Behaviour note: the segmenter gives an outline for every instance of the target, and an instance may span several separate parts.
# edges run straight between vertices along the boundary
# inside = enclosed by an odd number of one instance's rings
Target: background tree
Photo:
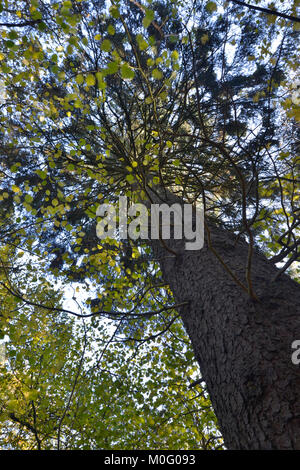
[[[215,417],[205,388],[189,388],[198,369],[179,322],[175,322],[162,340],[159,327],[148,340],[135,332],[136,338],[122,337],[107,323],[101,322],[89,324],[84,318],[77,322],[65,312],[60,312],[62,294],[54,290],[48,279],[42,277],[39,266],[39,281],[32,271],[32,267],[23,265],[21,257],[14,259],[14,254],[1,252],[2,263],[9,261],[11,266],[6,265],[1,277],[1,334],[5,339],[5,348],[1,365],[0,419],[1,423],[0,444],[2,449],[28,450],[35,449],[108,449],[215,448],[222,447],[222,438],[216,431]]]

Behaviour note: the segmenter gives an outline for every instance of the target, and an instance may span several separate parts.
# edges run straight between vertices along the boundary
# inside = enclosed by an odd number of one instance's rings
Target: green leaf
[[[113,35],[115,34],[115,29],[113,25],[109,25],[107,29],[108,33],[108,34]]]
[[[148,28],[154,19],[154,12],[151,10],[147,9],[146,12],[145,17],[143,19],[143,24],[144,28]]]
[[[163,74],[162,71],[161,71],[157,68],[155,68],[152,72],[153,79],[154,78],[159,80],[163,78]]]
[[[24,200],[25,198],[25,203],[26,201],[29,205],[33,200],[33,197],[31,195],[27,194],[26,193]]]
[[[79,85],[83,83],[84,82],[84,78],[83,75],[79,74],[80,75],[77,75],[75,79],[76,81]]]
[[[133,175],[129,174],[127,176],[126,174],[126,179],[130,184],[134,182],[135,179],[134,179]]]
[[[107,68],[103,70],[103,73],[106,74],[113,74],[117,72],[118,72],[119,68],[119,63],[117,62],[110,62],[109,64],[108,62]]]
[[[177,50],[173,50],[175,51],[172,51],[171,56],[171,58],[177,61],[179,57],[179,54]]]
[[[15,31],[13,30],[9,32],[9,38],[12,40],[14,40],[18,38],[18,33]]]
[[[88,86],[92,86],[95,85],[96,81],[96,79],[94,75],[92,74],[88,74],[90,75],[87,75],[86,79],[86,83]]]
[[[104,89],[106,88],[106,84],[103,79],[103,74],[101,72],[97,72],[96,75],[98,88],[100,89]]]
[[[209,1],[206,5],[205,7],[208,12],[211,13],[212,13],[217,10],[217,6],[215,2]]]
[[[137,36],[137,40],[139,48],[141,51],[146,50],[149,46],[149,45],[146,40],[145,40],[141,34],[138,34]]]
[[[115,18],[115,19],[120,17],[120,13],[118,7],[114,5],[110,7],[109,11],[113,18]]]
[[[109,52],[111,50],[112,46],[112,44],[110,40],[107,39],[103,40],[103,41],[101,45],[101,49],[106,52]]]
[[[134,78],[135,74],[134,70],[126,63],[121,66],[121,75],[123,79],[133,80],[132,79]]]

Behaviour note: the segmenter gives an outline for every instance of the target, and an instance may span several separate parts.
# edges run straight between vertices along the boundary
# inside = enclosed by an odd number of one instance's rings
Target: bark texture
[[[189,336],[212,402],[227,449],[300,449],[300,367],[293,364],[291,358],[292,353],[291,344],[296,339],[300,340],[300,286],[286,275],[281,275],[275,282],[271,281],[279,270],[256,250],[253,257],[252,280],[258,301],[252,300],[233,280],[209,248],[206,240],[203,248],[199,251],[184,251],[184,241],[169,240],[165,243],[178,254],[173,257],[160,242],[153,240],[152,245],[155,256],[159,258],[164,278],[169,284],[177,302],[190,302],[181,311],[182,320]],[[245,283],[245,270],[249,244],[242,240],[235,244],[234,235],[214,227],[211,237],[213,246],[240,280]]]

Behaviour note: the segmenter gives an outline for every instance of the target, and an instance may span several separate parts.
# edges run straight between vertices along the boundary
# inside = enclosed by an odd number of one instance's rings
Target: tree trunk
[[[255,249],[253,257],[252,277],[254,290],[259,300],[253,300],[231,277],[209,247],[206,239],[203,249],[196,251],[184,251],[184,240],[165,240],[168,247],[177,252],[175,257],[158,241],[151,242],[155,255],[159,258],[164,278],[172,289],[176,302],[190,302],[180,312],[185,328],[190,339],[211,399],[227,449],[300,449],[300,375],[299,366],[293,364],[291,359],[292,351],[291,344],[296,339],[300,340],[300,286],[286,275],[282,275],[275,281],[271,281],[279,270]],[[234,235],[215,227],[211,232],[212,245],[240,280],[245,283],[245,268],[247,260],[248,245],[243,239],[234,244]]]

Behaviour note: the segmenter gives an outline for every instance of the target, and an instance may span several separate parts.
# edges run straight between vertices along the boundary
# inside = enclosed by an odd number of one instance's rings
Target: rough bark
[[[189,336],[212,402],[227,449],[300,449],[300,367],[293,364],[291,358],[292,353],[291,344],[296,339],[300,339],[300,286],[286,275],[281,275],[275,282],[271,281],[279,270],[257,251],[254,252],[252,273],[253,285],[258,301],[253,300],[236,284],[210,249],[206,241],[201,251],[184,251],[184,241],[168,240],[167,245],[179,254],[172,256],[160,242],[153,240],[152,245],[155,256],[159,258],[164,279],[169,283],[177,303],[190,302],[180,312],[186,330]],[[245,268],[249,244],[242,240],[235,244],[233,234],[214,228],[212,232],[212,244],[241,281],[245,283]]]

